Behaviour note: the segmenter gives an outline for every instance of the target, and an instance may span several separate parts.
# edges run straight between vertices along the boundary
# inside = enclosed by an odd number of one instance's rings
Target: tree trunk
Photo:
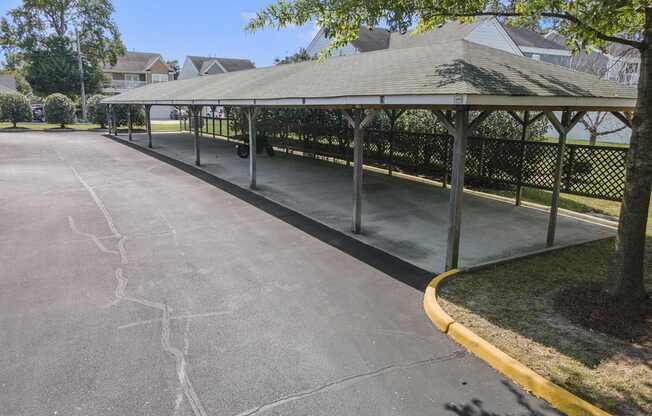
[[[590,131],[589,145],[591,146],[595,146],[597,142],[597,136],[596,132],[592,131]]]
[[[638,88],[638,98],[633,120],[632,133],[627,161],[626,180],[616,245],[616,254],[608,287],[609,294],[625,303],[633,304],[647,298],[644,286],[646,230],[650,200],[652,173],[652,120],[649,113],[652,109],[652,56],[652,8],[648,7],[646,11],[646,18],[644,40],[644,48],[641,52],[641,70]]]

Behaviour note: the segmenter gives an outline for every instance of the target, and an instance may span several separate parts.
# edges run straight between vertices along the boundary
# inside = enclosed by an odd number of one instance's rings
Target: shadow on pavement
[[[424,291],[430,280],[434,277],[432,273],[371,246],[341,232],[328,227],[308,217],[274,202],[262,196],[213,175],[203,170],[159,153],[110,135],[103,136],[137,150],[165,163],[173,166],[242,200],[300,230],[379,270],[395,279],[420,291]]]

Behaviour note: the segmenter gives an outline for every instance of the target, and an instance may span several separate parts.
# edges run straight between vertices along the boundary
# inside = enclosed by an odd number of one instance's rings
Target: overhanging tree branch
[[[539,16],[550,18],[555,18],[569,21],[581,28],[591,32],[600,40],[628,45],[640,50],[644,49],[646,47],[645,43],[616,36],[608,35],[596,29],[584,22],[578,17],[566,12],[543,12]],[[455,13],[438,13],[427,15],[430,17],[470,17],[483,16],[506,17],[527,17],[525,14],[516,12],[504,12],[482,11],[477,12]]]

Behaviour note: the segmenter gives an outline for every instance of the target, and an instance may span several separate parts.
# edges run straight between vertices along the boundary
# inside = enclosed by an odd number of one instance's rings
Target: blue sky
[[[159,0],[155,1],[141,0],[112,0],[116,11],[114,17],[121,31],[125,45],[130,50],[161,53],[167,60],[178,59],[181,65],[186,55],[213,56],[247,58],[253,60],[258,67],[272,65],[275,57],[282,57],[295,52],[301,47],[306,47],[317,30],[314,24],[280,30],[266,30],[254,33],[248,33],[243,30],[248,17],[272,1],[238,0],[234,1],[224,0]],[[5,15],[8,10],[22,4],[21,0],[0,0],[0,14]]]

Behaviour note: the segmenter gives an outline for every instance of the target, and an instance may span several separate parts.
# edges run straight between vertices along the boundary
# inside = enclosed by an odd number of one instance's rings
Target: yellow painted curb
[[[425,312],[436,327],[479,358],[486,362],[498,371],[536,396],[545,400],[557,409],[570,416],[611,416],[610,414],[585,401],[541,376],[474,333],[463,325],[457,322],[443,310],[437,301],[437,287],[446,279],[459,273],[459,270],[455,269],[436,276],[430,283],[426,289],[423,301]]]

